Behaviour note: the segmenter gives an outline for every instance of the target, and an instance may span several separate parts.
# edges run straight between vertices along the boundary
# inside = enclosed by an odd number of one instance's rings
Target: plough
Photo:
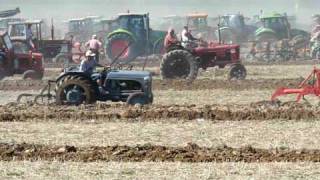
[[[314,68],[313,70],[306,79],[300,83],[299,87],[295,89],[289,88],[285,88],[283,87],[276,90],[273,94],[271,98],[272,101],[276,101],[279,96],[281,96],[291,94],[297,94],[296,101],[297,102],[298,102],[302,99],[304,99],[304,96],[309,95],[314,95],[319,97],[320,95],[320,69],[319,69],[315,67]]]
[[[39,94],[35,94],[25,93],[19,95],[17,99],[17,103],[33,103],[39,105],[49,105],[55,103],[55,98],[56,100],[55,94],[53,91],[52,85],[55,85],[57,81],[49,80],[47,85],[45,87],[41,89]]]

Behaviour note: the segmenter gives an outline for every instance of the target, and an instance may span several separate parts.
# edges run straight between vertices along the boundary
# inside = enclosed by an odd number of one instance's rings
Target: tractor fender
[[[91,76],[87,74],[82,72],[67,72],[62,74],[56,79],[56,83],[57,83],[63,79],[68,76],[80,76],[84,78],[89,80],[93,85],[95,89],[96,94],[99,94],[99,84],[98,86],[97,82],[93,81],[91,77],[89,77]]]
[[[267,33],[274,34],[276,37],[276,34],[272,29],[268,28],[260,28],[256,30],[255,35],[256,37],[261,35],[265,33]]]
[[[107,35],[107,38],[109,38],[116,34],[122,34],[123,33],[129,35],[135,42],[136,40],[136,39],[133,33],[132,33],[125,29],[120,29],[116,30],[112,32]]]

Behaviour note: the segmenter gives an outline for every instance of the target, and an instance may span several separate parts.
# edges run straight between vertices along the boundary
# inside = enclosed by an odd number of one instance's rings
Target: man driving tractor
[[[181,33],[181,37],[182,43],[181,43],[183,47],[188,48],[186,47],[190,46],[190,42],[192,42],[199,39],[196,38],[192,36],[194,35],[192,35],[190,30],[189,30],[188,26],[184,26],[184,28],[182,32]]]
[[[97,65],[96,56],[96,55],[93,51],[89,50],[88,50],[85,55],[86,57],[85,59],[81,61],[80,67],[80,71],[84,72],[88,74],[92,74],[94,71]]]

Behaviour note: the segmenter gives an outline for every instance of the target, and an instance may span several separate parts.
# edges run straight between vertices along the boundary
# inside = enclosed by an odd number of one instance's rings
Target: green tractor
[[[284,15],[277,13],[271,13],[273,14],[263,15],[260,17],[261,23],[261,27],[257,29],[255,33],[255,37],[257,42],[257,47],[258,51],[267,53],[261,53],[269,60],[277,54],[277,44],[279,44],[279,41],[285,40],[291,42],[295,49],[304,48],[308,43],[310,38],[310,34],[305,31],[297,29],[292,29],[290,24],[288,20],[288,17],[285,13]]]
[[[119,63],[125,64],[130,62],[139,56],[145,56],[153,54],[163,54],[164,52],[163,44],[166,33],[165,31],[158,31],[150,29],[149,20],[149,14],[133,14],[128,13],[124,14],[119,14],[115,20],[118,24],[118,28],[107,35],[105,42],[106,49],[106,53],[109,59],[113,62],[116,60]]]

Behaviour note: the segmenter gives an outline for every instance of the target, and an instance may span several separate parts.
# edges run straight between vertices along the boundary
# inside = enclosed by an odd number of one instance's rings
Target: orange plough
[[[302,99],[304,99],[304,96],[309,95],[314,95],[319,97],[320,95],[320,69],[317,69],[315,66],[313,70],[310,74],[304,81],[300,83],[299,87],[295,89],[289,88],[285,88],[283,87],[276,90],[273,94],[271,98],[272,101],[276,101],[279,96],[282,96],[290,94],[297,94],[296,102],[298,102]]]

